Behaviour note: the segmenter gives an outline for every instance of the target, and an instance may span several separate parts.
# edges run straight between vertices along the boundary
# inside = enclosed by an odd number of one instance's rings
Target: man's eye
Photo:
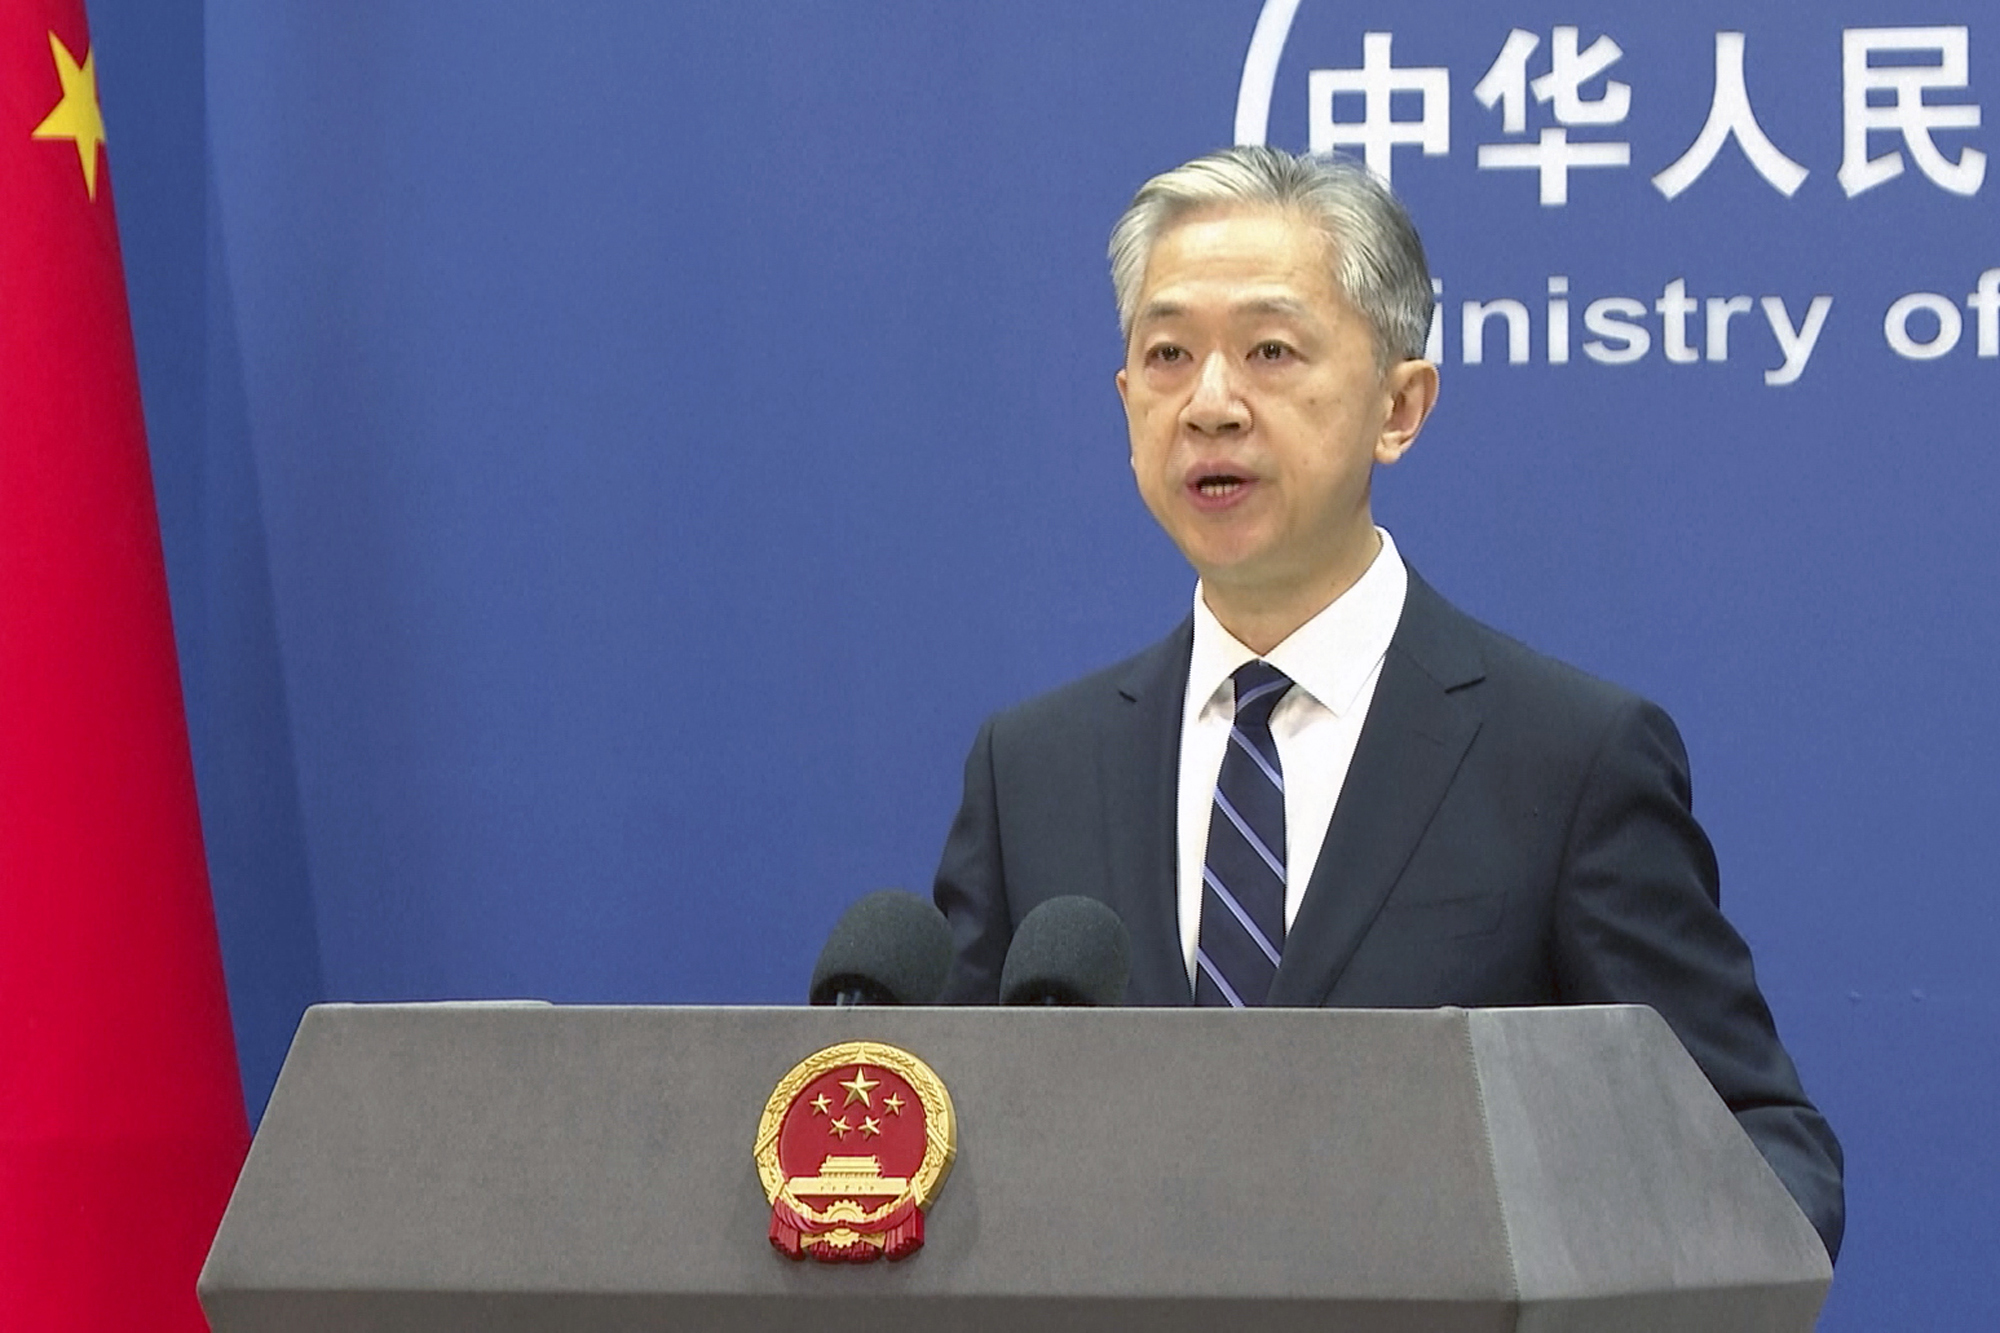
[[[1257,344],[1253,350],[1253,358],[1265,361],[1277,361],[1285,359],[1291,355],[1291,349],[1285,344],[1275,341],[1267,341]]]
[[[1178,363],[1186,359],[1187,355],[1186,350],[1174,345],[1160,345],[1150,349],[1149,356],[1155,362],[1165,364],[1173,364]]]

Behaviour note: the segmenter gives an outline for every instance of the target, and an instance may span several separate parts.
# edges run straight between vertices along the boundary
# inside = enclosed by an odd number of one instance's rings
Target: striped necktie
[[[1286,844],[1283,777],[1278,753],[1270,728],[1271,713],[1294,682],[1266,661],[1252,661],[1234,672],[1235,716],[1217,781],[1208,835],[1196,956],[1195,999],[1199,1005],[1242,1007],[1265,1004],[1283,948]]]

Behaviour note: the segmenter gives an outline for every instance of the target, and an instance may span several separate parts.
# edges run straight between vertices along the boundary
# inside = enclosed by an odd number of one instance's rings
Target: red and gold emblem
[[[866,1262],[882,1257],[901,1259],[923,1246],[924,1214],[941,1189],[955,1155],[955,1115],[945,1086],[921,1059],[896,1047],[859,1040],[828,1047],[802,1060],[778,1083],[761,1116],[755,1148],[756,1164],[773,1212],[769,1235],[773,1247],[795,1260],[810,1254],[823,1262]]]

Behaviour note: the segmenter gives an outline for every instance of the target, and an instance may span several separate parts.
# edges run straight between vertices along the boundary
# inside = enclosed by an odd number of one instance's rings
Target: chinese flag
[[[81,0],[0,0],[0,1329],[8,1333],[169,1333],[206,1328],[193,1287],[248,1141],[204,862],[90,41]]]

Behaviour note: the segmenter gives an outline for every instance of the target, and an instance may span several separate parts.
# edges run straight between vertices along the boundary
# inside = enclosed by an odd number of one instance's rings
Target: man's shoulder
[[[1657,706],[1636,692],[1533,647],[1463,611],[1413,574],[1404,617],[1390,651],[1404,653],[1448,691],[1476,681],[1494,695],[1498,706],[1564,714],[1574,719],[1603,719],[1637,710],[1659,712]]]
[[[1011,737],[1071,733],[1120,706],[1146,701],[1156,705],[1168,702],[1177,713],[1185,686],[1192,635],[1191,620],[1184,620],[1172,632],[1137,653],[997,712],[988,723],[996,734]]]

